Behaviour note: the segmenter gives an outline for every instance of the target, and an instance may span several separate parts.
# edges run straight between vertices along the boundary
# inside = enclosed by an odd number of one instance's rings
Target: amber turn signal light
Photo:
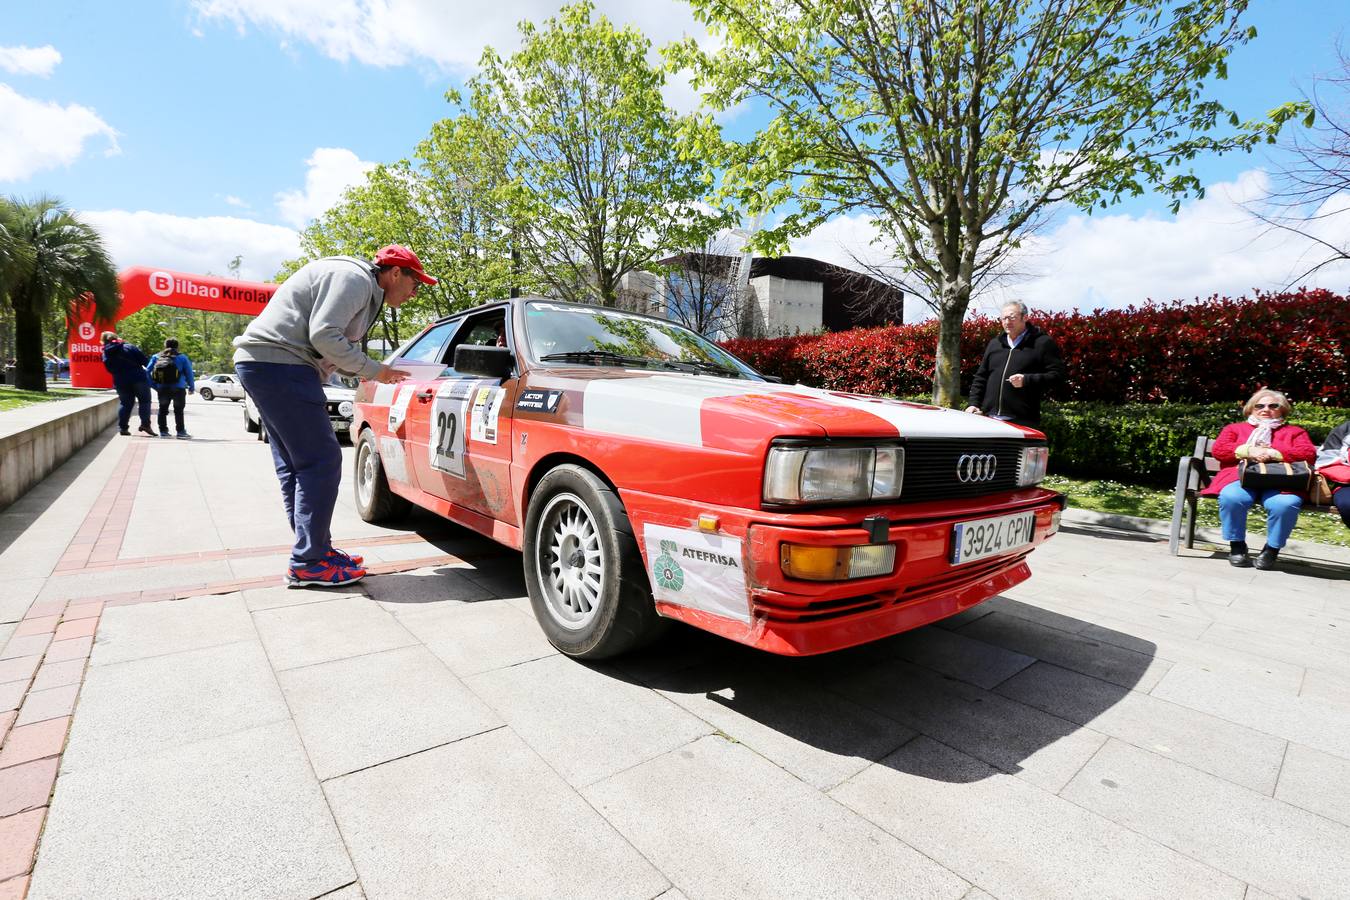
[[[894,544],[875,544],[856,546],[825,546],[785,543],[780,548],[780,566],[785,575],[792,578],[815,581],[838,581],[890,574],[894,567],[895,549]]]

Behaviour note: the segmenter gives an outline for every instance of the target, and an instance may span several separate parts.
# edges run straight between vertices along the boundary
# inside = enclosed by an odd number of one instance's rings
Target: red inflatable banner
[[[189,274],[169,270],[135,267],[122,271],[119,276],[122,302],[112,322],[95,319],[91,305],[78,306],[70,321],[69,344],[71,383],[73,387],[94,388],[111,388],[113,381],[102,363],[101,332],[114,329],[117,321],[152,304],[217,312],[258,315],[278,288],[277,284],[239,281],[235,279]],[[147,355],[161,348],[145,347]]]

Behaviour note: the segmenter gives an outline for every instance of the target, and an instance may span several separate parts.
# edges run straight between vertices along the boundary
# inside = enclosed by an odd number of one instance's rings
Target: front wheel
[[[248,414],[247,409],[244,410],[244,426],[247,433],[256,434],[260,431],[260,421],[253,420]]]
[[[213,391],[209,388],[201,388],[198,393],[203,400],[209,401],[213,400],[214,396]]]
[[[550,643],[565,655],[586,660],[614,656],[652,641],[663,631],[666,622],[657,614],[637,542],[622,503],[610,487],[585,468],[565,464],[544,475],[533,494],[527,514],[523,550],[524,574],[534,613]]]
[[[369,429],[362,431],[360,437],[356,443],[354,488],[357,512],[364,521],[373,523],[386,522],[406,516],[411,509],[411,503],[405,498],[393,493],[388,484],[378,452],[374,435]]]

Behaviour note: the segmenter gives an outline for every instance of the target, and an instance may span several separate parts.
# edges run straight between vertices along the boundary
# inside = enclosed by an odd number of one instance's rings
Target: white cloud
[[[105,244],[119,269],[134,266],[153,266],[200,274],[210,271],[223,275],[229,262],[236,256],[242,256],[240,275],[245,280],[266,281],[274,277],[284,260],[299,256],[300,248],[298,234],[291,229],[233,217],[188,217],[145,211],[104,210],[82,212],[81,217],[100,231]]]
[[[227,195],[223,197],[224,202],[228,205],[244,209],[250,208],[250,204],[244,200],[234,195]]]
[[[193,0],[193,7],[202,18],[229,21],[241,32],[252,26],[280,33],[282,37],[315,44],[325,55],[341,61],[354,60],[363,64],[386,67],[425,62],[443,71],[467,72],[475,68],[485,45],[507,54],[519,44],[516,23],[524,19],[539,22],[558,13],[563,0],[499,0],[488,2],[447,4],[441,0],[208,0]],[[676,0],[652,0],[633,4],[620,0],[598,0],[596,9],[616,23],[637,25],[657,46],[685,35],[705,36],[705,30],[697,23],[687,5]]]
[[[304,189],[277,193],[276,200],[281,220],[301,229],[336,203],[346,189],[364,181],[365,175],[377,164],[361,160],[352,151],[342,148],[317,148],[306,162],[307,168]]]
[[[45,78],[49,76],[62,59],[61,55],[51,44],[33,48],[25,46],[0,47],[0,68],[11,73],[23,75],[32,75]]]
[[[1310,277],[1298,278],[1321,256],[1311,240],[1268,228],[1248,207],[1269,195],[1269,177],[1262,170],[1250,170],[1233,182],[1210,185],[1205,198],[1184,203],[1177,215],[1062,215],[1054,227],[1027,240],[1012,266],[1018,274],[988,291],[971,305],[973,310],[994,311],[1005,299],[1020,298],[1034,308],[1048,310],[1119,308],[1148,301],[1189,300],[1213,295],[1250,296],[1253,289],[1280,290],[1288,285],[1326,288],[1341,292],[1350,288],[1350,262],[1326,267]],[[886,263],[885,249],[868,244],[877,233],[864,215],[837,217],[792,244],[792,252],[858,268],[854,255],[873,265]],[[1304,228],[1339,247],[1350,245],[1350,195],[1339,195],[1309,217]],[[930,314],[924,305],[906,301],[906,319],[911,320]]]
[[[75,104],[66,106],[32,99],[19,94],[7,85],[0,83],[0,181],[22,180],[39,171],[69,165],[83,154],[86,141],[96,137],[107,138],[109,156],[119,152],[116,131],[89,108]]]

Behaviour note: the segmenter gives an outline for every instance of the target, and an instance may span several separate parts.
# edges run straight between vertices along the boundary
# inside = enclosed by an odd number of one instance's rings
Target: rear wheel
[[[362,431],[355,450],[355,471],[354,486],[357,511],[364,521],[374,523],[390,521],[407,515],[412,505],[407,499],[393,493],[389,486],[381,464],[374,435],[369,429]]]
[[[549,641],[562,653],[576,658],[597,659],[613,656],[652,641],[663,631],[666,623],[657,613],[635,536],[621,501],[609,487],[590,471],[575,465],[563,465],[546,474],[533,494],[527,515],[523,551],[524,574],[534,612]]]
[[[248,416],[247,408],[244,411],[244,426],[247,433],[254,434],[258,434],[260,427],[260,422],[255,421]]]

